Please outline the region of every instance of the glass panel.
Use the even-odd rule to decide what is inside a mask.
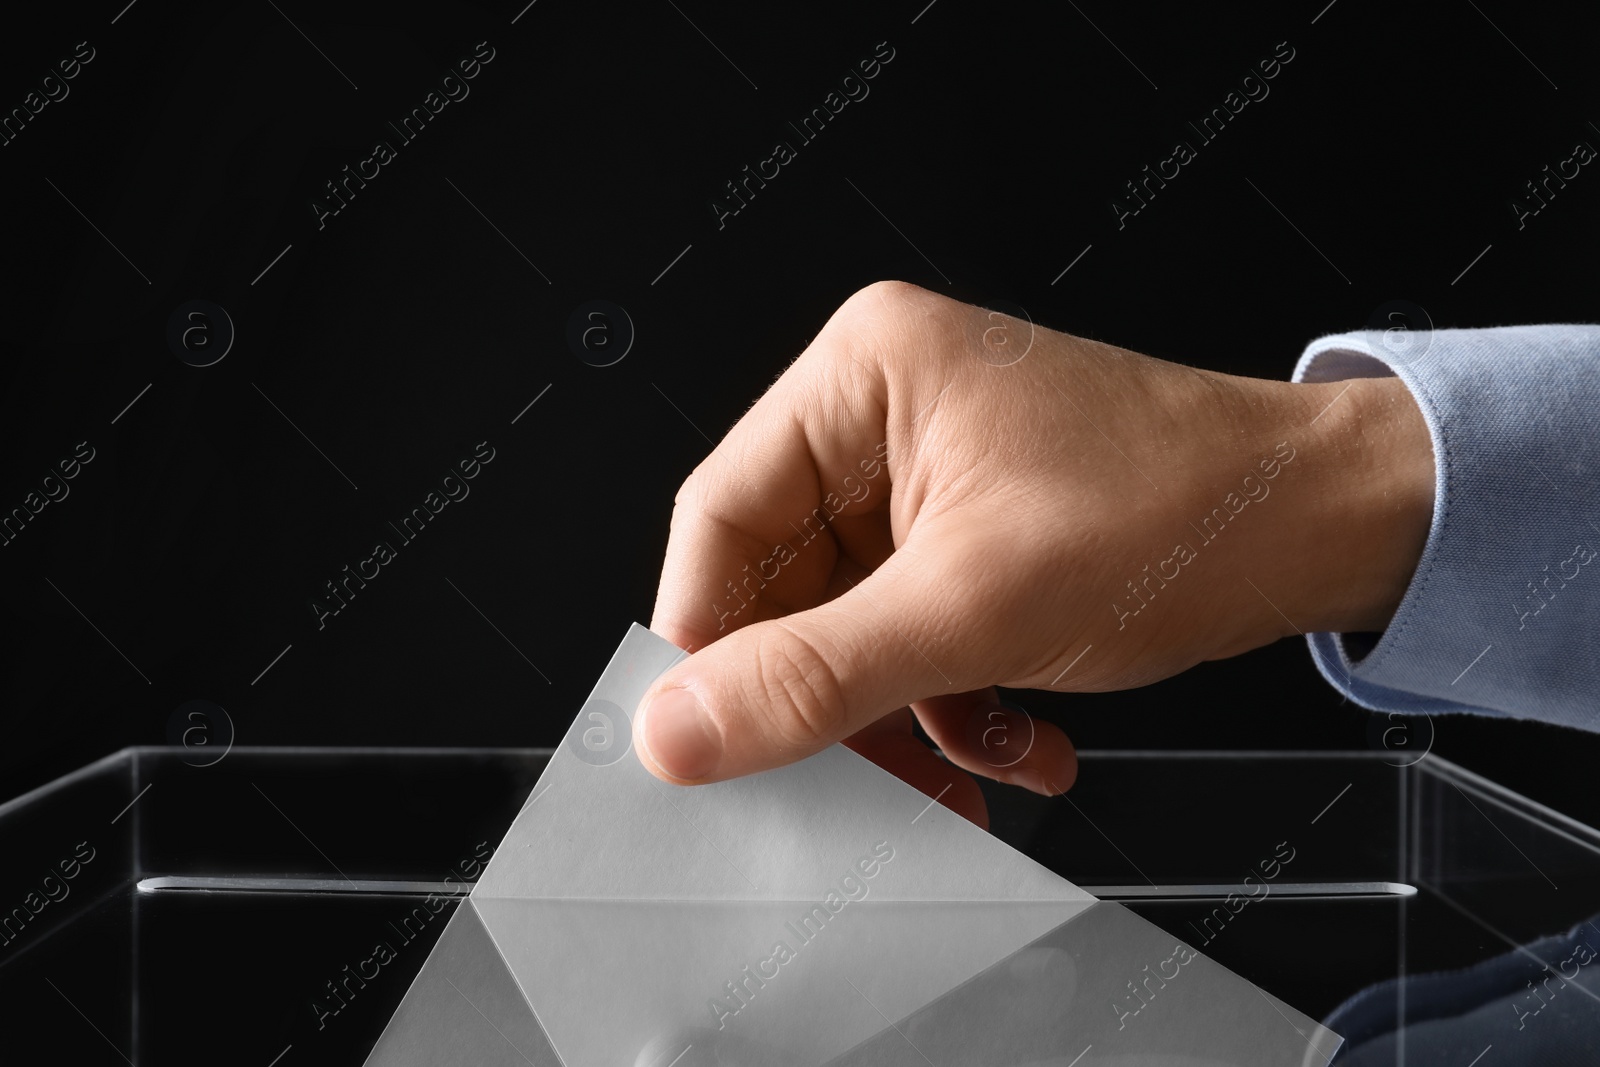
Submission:
[[[362,1063],[458,908],[457,892],[481,873],[480,842],[496,847],[549,759],[548,751],[237,750],[208,768],[184,764],[185,750],[131,749],[0,807],[0,905],[10,920],[0,941],[0,1002],[8,1028],[67,1062],[153,1064],[198,1059],[278,1065]],[[1512,948],[1585,922],[1600,909],[1600,835],[1433,756],[1405,769],[1381,754],[1088,752],[1069,801],[996,788],[989,796],[996,835],[1099,897],[1112,899],[1315,1018],[1381,980],[1446,971],[1520,954],[1531,973],[1497,986],[1482,1008],[1505,1033],[1479,1067],[1495,1062],[1568,1063],[1538,1044],[1597,1030],[1560,1013],[1563,1003],[1595,1004],[1581,988],[1595,968],[1568,952],[1531,959]],[[1424,1065],[1430,1047],[1452,1047],[1435,1020],[1414,1019],[1409,1043],[1390,1037],[1352,1063]],[[1370,994],[1393,1016],[1430,991],[1389,987]],[[1494,1039],[1487,1038],[1455,1061],[1465,1066]],[[1537,996],[1525,985],[1548,963]],[[507,1030],[535,1064],[541,1053]]]

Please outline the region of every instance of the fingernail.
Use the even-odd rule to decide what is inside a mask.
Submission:
[[[694,697],[684,688],[672,688],[659,693],[647,704],[644,712],[643,743],[654,762],[671,776],[684,780],[696,780],[712,775],[721,761],[720,740]]]

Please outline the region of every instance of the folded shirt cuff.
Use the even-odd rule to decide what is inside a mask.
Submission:
[[[1459,712],[1534,719],[1592,730],[1600,729],[1600,642],[1593,638],[1600,614],[1600,435],[1594,430],[1600,406],[1600,325],[1553,325],[1420,331],[1396,338],[1377,331],[1326,336],[1308,345],[1293,375],[1296,382],[1327,382],[1359,377],[1398,376],[1410,388],[1428,425],[1435,453],[1436,491],[1431,530],[1411,583],[1388,629],[1380,636],[1323,633],[1307,635],[1313,656],[1323,676],[1352,700],[1371,709],[1409,713]]]

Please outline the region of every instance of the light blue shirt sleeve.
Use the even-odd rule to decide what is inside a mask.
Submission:
[[[1431,528],[1414,577],[1389,627],[1377,635],[1310,633],[1309,645],[1320,673],[1353,701],[1372,709],[1405,713],[1459,712],[1533,719],[1600,732],[1600,325],[1544,325],[1387,334],[1377,330],[1324,337],[1309,344],[1293,375],[1296,382],[1328,382],[1360,377],[1399,376],[1415,396],[1432,435],[1437,487]]]

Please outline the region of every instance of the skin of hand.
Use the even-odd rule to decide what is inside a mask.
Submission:
[[[1407,387],[1396,377],[1301,385],[1211,373],[1050,330],[901,283],[882,282],[854,294],[678,491],[651,629],[693,653],[650,686],[633,720],[634,744],[649,771],[677,785],[723,780],[794,762],[839,740],[982,826],[988,815],[972,772],[1049,795],[1066,791],[1076,776],[1076,753],[1060,728],[1000,707],[995,685],[1086,693],[1135,687],[1302,632],[1382,631],[1407,589],[1430,527],[1436,481],[1430,433]],[[912,715],[945,759],[913,734]]]

